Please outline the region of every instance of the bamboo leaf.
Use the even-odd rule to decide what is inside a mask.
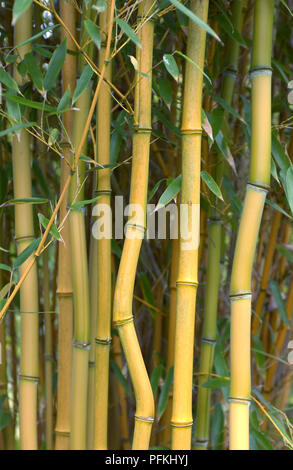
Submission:
[[[10,272],[11,272],[11,267],[5,264],[0,263],[0,269],[3,270]]]
[[[101,37],[99,29],[96,24],[91,21],[91,20],[88,19],[84,21],[85,28],[90,37],[93,41],[97,48],[100,49],[101,43]]]
[[[180,175],[174,179],[170,180],[168,185],[166,189],[161,196],[155,209],[155,211],[156,211],[165,206],[173,199],[176,198],[176,197],[181,189],[181,184],[182,176]]]
[[[174,58],[171,54],[164,54],[163,57],[163,61],[166,68],[170,75],[178,82],[179,76],[179,70],[176,62]]]
[[[209,94],[213,99],[215,101],[225,110],[237,119],[241,121],[242,123],[247,124],[243,117],[237,112],[235,111],[233,107],[228,104],[225,100],[220,97],[213,94],[214,93],[209,93]]]
[[[5,93],[4,96],[13,102],[30,108],[37,109],[42,111],[46,111],[52,113],[56,113],[57,109],[51,106],[49,106],[44,103],[36,101],[32,101],[27,99],[20,96]]]
[[[114,373],[121,384],[126,393],[129,398],[131,397],[131,394],[128,382],[127,381],[121,371],[119,367],[115,361],[111,359],[110,362],[111,368],[113,372]]]
[[[152,189],[148,198],[148,202],[150,202],[152,198],[153,198],[162,182],[166,180],[166,178],[162,178],[164,179],[159,180],[155,185],[153,189]]]
[[[47,32],[52,31],[56,28],[60,27],[60,24],[54,24],[56,25],[51,25],[45,28],[38,33],[32,36],[24,41],[20,43],[19,43],[10,50],[10,53],[14,51],[16,49],[29,43],[34,41],[40,37],[44,36]]]
[[[211,441],[212,447],[214,450],[218,450],[223,449],[223,443],[224,439],[223,437],[224,427],[224,423],[225,419],[224,414],[222,407],[220,403],[215,403],[214,410],[212,417],[211,434]]]
[[[158,413],[158,419],[160,419],[164,412],[166,408],[168,400],[169,393],[173,382],[174,367],[172,366],[168,371],[166,375],[165,381],[161,392],[159,397],[158,404],[157,415]]]
[[[1,411],[0,414],[0,430],[3,430],[9,423],[11,419],[11,415],[10,412],[6,411]]]
[[[72,204],[70,208],[72,209],[70,210],[78,210],[82,208],[84,206],[92,203],[97,201],[100,197],[101,196],[97,196],[97,197],[88,200],[78,201]]]
[[[214,389],[219,388],[226,387],[230,385],[230,381],[228,379],[222,378],[211,378],[206,382],[202,384],[202,387],[207,388]]]
[[[75,90],[73,95],[72,102],[74,104],[84,91],[87,87],[89,84],[93,74],[93,70],[92,69],[88,64],[83,70],[80,77],[77,82]]]
[[[24,57],[24,61],[26,65],[28,73],[37,89],[41,92],[43,91],[43,76],[40,68],[34,55],[30,52],[26,53]]]
[[[208,81],[212,86],[212,82],[210,78],[198,64],[197,64],[187,56],[181,52],[176,50],[174,53],[179,55],[185,59],[187,61],[196,67],[203,75]]]
[[[271,141],[272,147],[272,154],[275,161],[278,165],[281,170],[286,171],[290,166],[290,160],[278,139],[278,135],[274,130],[272,133],[272,143]]]
[[[140,41],[138,37],[131,27],[129,26],[130,25],[120,18],[116,17],[115,20],[118,25],[121,29],[129,38],[137,46],[141,48],[142,46]]]
[[[33,197],[29,197],[31,198],[24,198],[12,199],[8,201],[7,200],[7,204],[20,204],[24,203],[33,204],[41,204],[49,202],[47,198]]]
[[[282,320],[287,327],[289,327],[289,321],[287,315],[285,303],[281,295],[278,284],[275,280],[270,280],[269,283],[274,299],[277,305],[277,307],[280,313]]]
[[[27,128],[32,127],[37,125],[37,123],[35,122],[30,122],[26,123],[21,123],[6,129],[2,131],[0,131],[0,137],[7,135],[11,133],[19,133],[20,130],[24,128]]]
[[[207,172],[202,170],[200,174],[202,179],[205,182],[208,187],[217,197],[223,201],[224,201],[221,191],[218,185],[211,175]]]
[[[285,1],[286,0],[281,0],[281,2],[286,9],[290,14],[292,17],[293,15],[293,14],[289,7]]]
[[[71,98],[71,93],[69,85],[68,87],[61,99],[57,107],[57,112],[62,112],[66,110],[70,104]]]
[[[176,0],[169,0],[175,7],[188,17],[199,26],[204,29],[207,33],[211,35],[217,40],[221,43],[222,43],[221,39],[219,37],[212,28],[203,21],[190,10],[181,3],[180,1]]]
[[[172,101],[172,88],[170,82],[167,78],[163,78],[158,80],[158,86],[159,96],[161,97],[168,107],[171,105]]]
[[[15,0],[14,2],[12,14],[13,17],[12,22],[13,27],[17,21],[22,15],[32,4],[33,0]]]
[[[8,89],[18,92],[20,92],[20,91],[17,84],[10,74],[8,73],[0,66],[0,82],[4,84]]]
[[[54,87],[58,76],[61,70],[65,60],[67,48],[67,39],[65,39],[54,52],[49,63],[47,71],[44,80],[44,87],[47,92]]]
[[[61,236],[55,224],[52,224],[49,232],[55,239],[60,240],[61,238]],[[38,216],[40,224],[46,229],[49,223],[49,219],[46,218],[43,214],[39,213],[38,212]]]
[[[20,267],[34,252],[37,248],[40,242],[41,238],[37,238],[28,245],[28,247],[24,249],[21,253],[15,260],[13,264],[13,269],[16,269]]]
[[[150,381],[154,397],[155,399],[156,397],[156,395],[159,384],[160,379],[164,368],[162,364],[160,364],[154,368],[152,372]]]

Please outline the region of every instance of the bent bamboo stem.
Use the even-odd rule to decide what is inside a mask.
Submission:
[[[231,377],[230,400],[230,450],[249,450],[249,415],[250,393],[250,341],[251,301],[251,275],[255,251],[263,209],[270,178],[271,130],[271,59],[273,12],[274,0],[256,0],[254,18],[253,52],[251,77],[252,81],[252,130],[251,153],[250,182],[247,187],[234,256],[230,290],[231,298]]]
[[[151,130],[151,80],[153,41],[153,23],[148,19],[138,33],[143,49],[137,48],[138,71],[149,76],[137,74],[137,80],[135,92],[135,116],[137,125],[134,129],[133,142],[133,158],[130,195],[130,204],[137,204],[140,208],[127,226],[126,237],[121,258],[114,297],[114,308],[113,312],[114,322],[118,330],[134,388],[136,403],[135,425],[132,448],[140,450],[148,449],[154,413],[154,401],[152,391],[135,330],[132,313],[132,301],[136,270],[146,221],[146,207],[148,176],[150,136]],[[150,16],[153,0],[144,0],[139,7],[139,18]]]

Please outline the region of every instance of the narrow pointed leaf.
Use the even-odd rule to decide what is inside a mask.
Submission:
[[[84,22],[85,28],[90,37],[93,41],[99,50],[100,49],[101,43],[101,37],[99,29],[95,23],[94,23],[90,20],[85,20]]]
[[[67,41],[66,38],[54,52],[48,66],[44,81],[44,87],[46,91],[52,89],[55,85],[58,76],[61,70],[65,60],[67,48]]]
[[[93,71],[89,65],[87,65],[83,70],[80,77],[77,82],[75,90],[73,96],[72,100],[72,104],[74,104],[84,91],[87,87],[89,84],[93,74]]]
[[[131,27],[130,27],[128,23],[121,19],[116,17],[115,20],[118,25],[121,29],[128,37],[131,41],[139,47],[142,48],[141,43],[138,37]]]

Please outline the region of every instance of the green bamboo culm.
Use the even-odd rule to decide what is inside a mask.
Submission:
[[[73,297],[70,237],[69,221],[66,217],[68,207],[68,190],[60,207],[60,222],[63,223],[62,236],[64,243],[59,243],[58,250],[58,281],[57,285],[58,309],[58,360],[57,364],[58,368],[57,393],[57,410],[55,436],[55,450],[69,450],[70,444],[70,431],[71,427],[70,420],[72,353],[73,323]],[[71,148],[70,144],[73,133],[73,124],[74,112],[69,111],[63,114],[63,122],[64,126],[62,151],[64,157],[61,162],[60,192],[61,194],[70,172],[70,168],[68,164],[71,158]],[[67,53],[62,70],[62,93],[64,94],[69,86],[72,95],[75,87],[77,63],[76,55]],[[74,6],[65,0],[62,0],[60,5],[61,15],[64,21],[74,38],[76,33],[76,18]],[[75,44],[71,37],[62,28],[62,40],[67,39],[67,49],[71,51],[75,51]]]
[[[154,415],[154,402],[152,390],[138,341],[134,325],[132,311],[133,292],[138,259],[146,224],[146,209],[148,182],[148,174],[151,128],[151,85],[154,24],[150,17],[154,3],[153,0],[144,0],[139,4],[138,15],[138,21],[144,24],[138,29],[138,35],[142,48],[137,47],[137,60],[139,73],[136,73],[135,102],[135,118],[133,138],[133,152],[130,197],[130,204],[137,204],[139,208],[128,224],[117,279],[114,296],[113,315],[114,323],[118,330],[129,370],[135,394],[136,406],[135,423],[132,448],[139,450],[148,449]]]
[[[230,400],[230,450],[249,450],[249,413],[251,380],[250,375],[250,368],[251,278],[254,256],[266,195],[270,184],[271,144],[271,58],[274,0],[256,0],[254,14],[253,46],[251,76],[252,87],[251,108],[252,123],[250,180],[247,186],[234,255],[230,289],[231,301],[231,377]]]
[[[39,326],[38,311],[39,313],[37,266],[35,262],[20,289],[21,335],[20,370],[19,380],[20,432],[20,446],[22,450],[36,450],[38,445],[37,438],[37,401],[39,366],[39,352],[38,348]],[[31,169],[31,139],[26,130],[22,130],[19,135],[12,137],[13,152],[12,160],[13,166],[14,197],[17,199],[22,198],[30,198],[32,194]],[[32,205],[27,203],[15,204],[15,235],[18,255],[31,244],[34,239],[33,210]],[[16,23],[14,30],[14,42],[16,46],[32,36],[32,8],[29,8]],[[31,48],[31,42],[18,48],[18,53],[21,59]],[[19,86],[23,84],[23,80],[15,65],[14,72],[15,79]],[[20,276],[32,258],[28,258],[19,268]]]
[[[107,450],[108,420],[109,368],[109,358],[111,342],[111,309],[112,305],[111,284],[111,232],[112,223],[111,208],[111,171],[109,167],[98,171],[97,178],[97,189],[96,194],[99,198],[98,203],[102,213],[102,221],[104,229],[103,235],[95,240],[97,252],[97,284],[90,287],[96,292],[97,298],[95,349],[95,393],[94,397],[95,409],[94,414],[95,418],[94,429],[94,450]],[[104,82],[102,85],[97,103],[97,160],[100,165],[110,165],[111,102],[111,93],[108,85]],[[102,42],[99,57],[99,66],[102,67],[106,59],[106,37],[108,24],[111,19],[111,1],[107,1],[107,10],[100,15],[100,29],[102,37]],[[111,62],[106,62],[105,78],[111,81]]]
[[[222,238],[222,230],[220,211],[217,205],[217,200],[213,200],[215,208],[209,208],[208,233],[208,256],[206,280],[204,317],[200,349],[200,359],[198,385],[197,410],[196,419],[196,438],[195,449],[199,450],[203,450],[207,449],[209,442],[210,408],[210,403],[211,389],[201,386],[208,380],[213,368],[214,356],[214,351],[216,343],[216,331],[220,277],[220,265]],[[227,57],[226,66],[223,77],[222,94],[222,98],[231,106],[236,75],[239,51],[239,43],[230,37],[227,42]],[[232,15],[231,22],[236,30],[240,32],[242,21],[242,0],[234,0],[232,3]],[[219,186],[221,186],[223,170],[222,156],[216,156],[216,162],[214,174],[214,178]],[[227,111],[225,111],[222,124],[222,130],[225,136],[227,133]]]
[[[201,137],[202,132],[201,121],[201,109],[203,76],[201,70],[204,66],[206,31],[190,20],[188,28],[187,56],[200,67],[198,68],[186,60],[185,71],[182,120],[182,169],[181,214],[183,206],[187,208],[187,214],[184,221],[192,238],[196,236],[196,240],[186,240],[186,234],[182,235],[182,220],[180,216],[180,237],[178,275],[176,284],[177,288],[175,338],[174,373],[174,385],[172,411],[172,449],[190,449],[191,443],[191,434],[193,421],[192,404],[193,360],[195,313],[195,308],[198,280],[198,259],[199,225],[200,183]],[[189,9],[203,21],[207,23],[209,1],[192,0]]]

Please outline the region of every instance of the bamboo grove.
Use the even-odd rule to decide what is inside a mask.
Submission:
[[[293,0],[5,0],[1,2],[0,127],[0,450],[143,450],[154,449],[190,450],[293,450],[293,276],[293,118],[293,52],[292,48]]]

